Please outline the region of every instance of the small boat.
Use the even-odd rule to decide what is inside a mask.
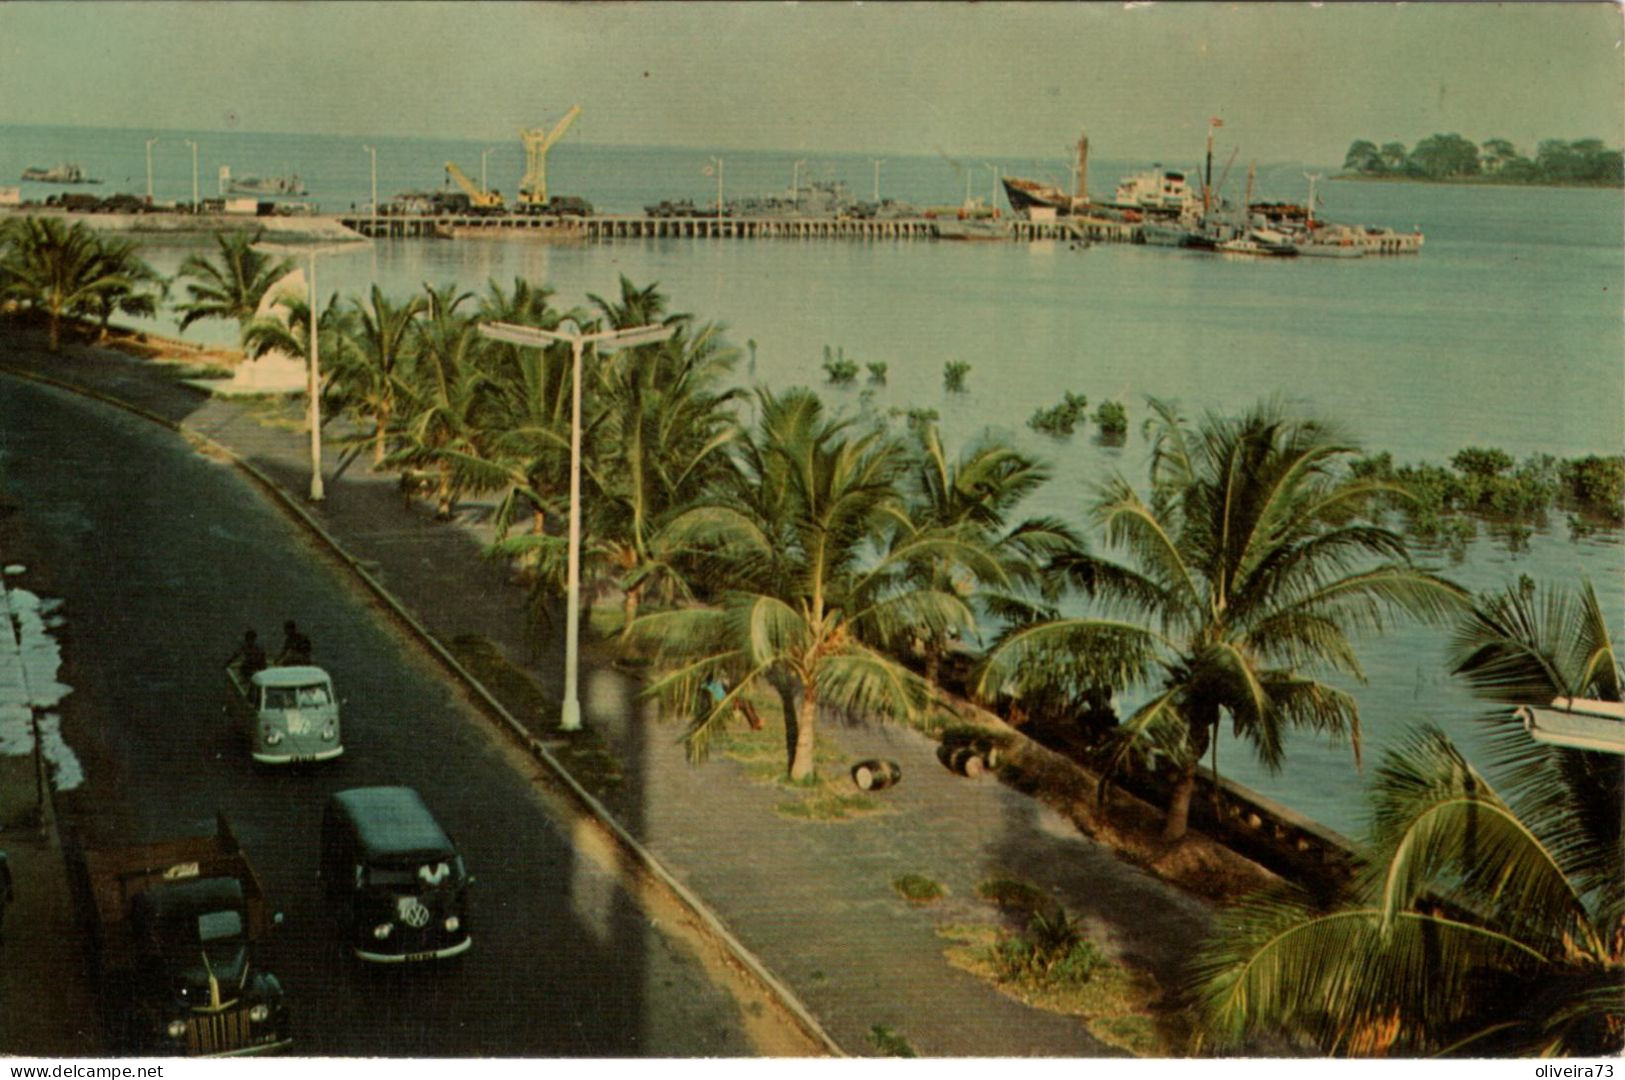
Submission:
[[[291,174],[286,176],[266,177],[245,176],[239,177],[228,177],[227,190],[229,194],[243,194],[298,197],[307,195],[308,191],[297,174]]]
[[[944,240],[1005,240],[1010,238],[1012,232],[1010,223],[993,218],[961,218],[936,220],[934,225],[936,238]]]
[[[30,167],[25,169],[20,177],[23,181],[64,184],[100,184],[102,180],[86,176],[80,165],[73,163],[66,163],[50,168]]]
[[[1213,249],[1219,253],[1278,257],[1295,256],[1299,254],[1299,248],[1284,234],[1271,229],[1254,228],[1244,235],[1218,242]]]

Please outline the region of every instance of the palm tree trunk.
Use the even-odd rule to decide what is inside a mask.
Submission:
[[[52,308],[49,312],[48,333],[48,352],[55,353],[59,351],[60,341],[60,313]]]
[[[387,455],[387,437],[389,418],[389,410],[387,406],[380,405],[375,416],[375,429],[373,453],[373,465],[375,470],[381,468]]]
[[[796,781],[804,780],[812,776],[815,770],[814,756],[817,703],[816,691],[809,686],[803,690],[800,702],[796,711],[789,774],[789,779]]]
[[[449,519],[452,515],[453,494],[450,471],[448,466],[440,464],[437,491],[437,502],[436,517],[442,519]]]
[[[1206,702],[1197,702],[1189,706],[1188,756],[1181,766],[1171,798],[1162,839],[1170,843],[1182,840],[1188,831],[1189,812],[1195,789],[1197,773],[1201,759],[1215,733],[1219,717],[1218,705]]]
[[[625,590],[623,601],[623,627],[628,626],[635,620],[637,613],[643,588],[641,584]]]
[[[1170,802],[1162,840],[1169,842],[1183,840],[1188,830],[1189,811],[1194,793],[1198,760],[1193,758],[1182,765]]]

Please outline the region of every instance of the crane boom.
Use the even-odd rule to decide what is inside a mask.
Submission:
[[[493,191],[484,191],[476,184],[454,163],[447,161],[444,166],[447,174],[468,196],[473,206],[487,209],[503,207],[502,195]]]
[[[548,200],[546,173],[546,155],[551,146],[561,138],[580,113],[580,104],[573,106],[549,132],[541,128],[521,129],[520,133],[527,157],[527,168],[519,186],[519,201],[528,204],[545,204]]]

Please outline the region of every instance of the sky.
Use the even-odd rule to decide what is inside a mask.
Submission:
[[[1114,159],[1188,159],[1199,151],[1210,116],[1224,120],[1226,140],[1260,161],[1339,160],[1354,138],[1412,143],[1435,132],[1510,139],[1529,155],[1539,139],[1596,137],[1620,146],[1625,96],[1621,8],[1613,3],[1280,4],[1030,3],[559,3],[225,2],[10,2],[0,3],[0,123],[207,131],[231,130],[497,139],[556,121],[574,103],[583,109],[570,137],[591,143],[847,153],[981,153],[1010,157],[1063,155],[1085,130],[1095,154]]]

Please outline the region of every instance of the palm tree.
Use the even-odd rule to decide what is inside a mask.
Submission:
[[[856,432],[849,420],[828,418],[815,394],[799,388],[780,397],[759,389],[760,420],[756,430],[739,439],[731,480],[718,495],[680,514],[664,531],[663,542],[701,558],[701,574],[715,602],[642,615],[624,632],[629,647],[649,651],[657,664],[675,664],[647,692],[684,705],[694,701],[701,685],[718,677],[731,681],[727,694],[694,717],[685,736],[692,759],[704,757],[710,737],[745,690],[761,682],[777,690],[784,705],[789,778],[799,782],[813,775],[816,722],[825,703],[858,714],[914,718],[930,696],[929,686],[880,649],[909,626],[937,634],[973,626],[972,612],[959,597],[913,581],[906,572],[912,561],[937,555],[964,559],[978,571],[997,577],[997,568],[951,536],[920,535],[907,544],[887,544],[892,529],[908,525],[896,483],[906,463],[902,449],[880,431]]]
[[[1511,797],[1505,801],[1439,730],[1425,726],[1388,755],[1372,786],[1373,828],[1364,872],[1349,894],[1324,907],[1282,889],[1229,911],[1194,965],[1197,1006],[1205,1039],[1221,1049],[1267,1033],[1309,1041],[1323,1051],[1343,1054],[1617,1055],[1625,1044],[1625,856],[1620,839],[1622,758],[1544,745],[1532,741],[1506,706],[1577,695],[1620,701],[1621,669],[1590,585],[1577,593],[1543,596],[1521,587],[1481,600],[1461,622],[1454,637],[1456,668],[1478,695],[1502,705],[1493,715],[1495,755]]]
[[[16,221],[7,232],[7,251],[0,269],[0,286],[5,294],[47,313],[50,352],[59,351],[61,321],[94,309],[98,297],[130,293],[136,286],[132,265],[108,262],[98,236],[82,223],[75,222],[71,228],[55,217],[27,217]]]
[[[710,484],[725,473],[727,450],[738,434],[729,406],[739,391],[721,389],[722,380],[731,372],[737,353],[722,343],[720,327],[708,324],[689,333],[686,327],[661,345],[613,354],[598,366],[594,418],[589,435],[587,477],[595,496],[589,500],[588,530],[606,555],[606,569],[615,575],[622,592],[625,624],[634,621],[642,598],[650,594],[667,603],[689,593],[673,559],[675,552],[660,543],[661,527],[700,497]]]
[[[198,254],[188,255],[177,274],[177,279],[192,279],[186,286],[188,299],[177,308],[182,314],[181,331],[200,319],[216,318],[236,321],[244,330],[257,315],[260,304],[269,288],[293,270],[292,259],[270,256],[254,248],[264,234],[261,230],[251,234],[241,232],[217,233],[215,239],[219,249],[219,263]]]
[[[106,238],[101,241],[101,256],[106,272],[125,279],[128,284],[120,284],[94,295],[89,306],[97,313],[99,320],[99,340],[107,339],[110,319],[115,312],[149,318],[156,315],[160,296],[167,295],[169,283],[138,255],[140,242],[125,238]]]
[[[404,369],[413,355],[411,346],[417,321],[429,304],[425,297],[415,295],[402,304],[391,300],[374,283],[368,305],[352,298],[354,332],[343,354],[344,360],[334,367],[332,379],[350,406],[373,420],[373,464],[376,469],[384,462],[399,400],[403,395]]]
[[[481,414],[490,401],[490,376],[480,367],[482,341],[475,320],[457,311],[472,294],[458,293],[453,285],[437,289],[426,286],[426,319],[416,330],[415,358],[399,434],[403,445],[384,460],[386,465],[430,466],[437,471],[436,515],[449,519],[457,497],[470,481],[470,467],[478,468],[482,460],[476,449],[482,434]]]
[[[1355,521],[1354,515],[1371,497],[1394,489],[1379,482],[1348,479],[1344,466],[1357,450],[1318,422],[1288,419],[1274,406],[1262,406],[1235,420],[1211,415],[1194,429],[1163,402],[1153,401],[1152,499],[1147,503],[1120,475],[1102,486],[1093,514],[1108,543],[1131,556],[1129,565],[1078,555],[1065,568],[1072,582],[1093,601],[1093,613],[1014,627],[989,651],[976,690],[984,698],[1034,685],[1053,691],[1057,670],[1083,693],[1093,686],[1150,686],[1153,694],[1122,726],[1112,766],[1148,749],[1172,759],[1178,770],[1163,837],[1171,842],[1184,837],[1199,764],[1225,715],[1267,768],[1278,771],[1283,761],[1285,729],[1304,728],[1350,739],[1358,761],[1361,731],[1354,697],[1305,673],[1315,667],[1362,679],[1361,666],[1347,635],[1353,630],[1379,629],[1390,611],[1435,618],[1454,610],[1462,595],[1457,587],[1406,562],[1403,538],[1384,528]]]
[[[243,328],[242,337],[247,355],[253,360],[274,349],[302,361],[308,367],[310,360],[310,310],[307,300],[300,298],[285,301],[276,313],[254,319]],[[324,398],[333,382],[333,372],[353,366],[350,356],[354,334],[352,313],[343,306],[335,292],[316,320],[317,356],[328,364],[322,385],[316,389]]]
[[[1016,507],[1049,480],[1049,469],[991,435],[971,444],[952,460],[946,455],[937,426],[929,422],[913,427],[914,444],[908,489],[909,518],[921,529],[953,530],[964,542],[978,545],[1001,567],[1001,583],[1020,586],[1024,595],[994,588],[995,582],[955,574],[941,559],[922,562],[915,570],[939,588],[952,589],[980,604],[984,612],[1005,620],[1031,621],[1043,611],[1029,597],[1045,594],[1053,578],[1042,571],[1054,560],[1082,552],[1081,541],[1070,527],[1052,517],[1028,518],[1012,526],[1007,521]],[[924,654],[927,681],[937,684],[940,664],[950,642],[934,638],[905,643]]]

